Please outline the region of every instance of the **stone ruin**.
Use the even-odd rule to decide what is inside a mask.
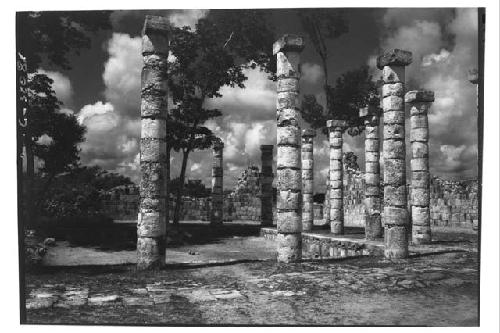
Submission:
[[[412,63],[412,52],[392,48],[377,58],[377,68],[381,71],[383,83],[380,96],[373,96],[359,114],[365,125],[365,174],[353,177],[344,171],[342,158],[343,134],[349,125],[344,119],[331,119],[327,121],[330,147],[330,158],[325,209],[332,237],[344,235],[345,215],[353,212],[364,216],[365,239],[369,241],[383,237],[385,258],[408,258],[409,244],[425,244],[431,241],[431,222],[448,221],[454,224],[476,219],[477,213],[463,205],[463,199],[472,205],[467,207],[477,207],[477,195],[462,193],[449,194],[448,190],[436,191],[429,172],[429,136],[428,113],[434,98],[434,92],[422,90],[405,92],[405,67]],[[311,198],[313,191],[313,133],[302,133],[299,120],[300,103],[299,99],[300,55],[305,47],[303,38],[296,35],[285,35],[272,45],[277,64],[277,96],[276,229],[277,261],[288,263],[302,260],[302,244],[308,236],[301,233],[310,229],[314,208]],[[142,51],[144,61],[141,90],[141,181],[139,189],[138,242],[138,268],[151,268],[162,264],[164,260],[166,190],[165,172],[166,158],[165,125],[167,108],[166,71],[168,51],[168,19],[161,17],[147,16],[144,25]],[[223,142],[214,147],[212,193],[210,212],[210,222],[215,225],[221,224],[226,212],[258,220],[259,209],[248,209],[258,202],[238,191],[225,205],[222,187],[223,171]],[[262,146],[262,163],[260,209],[263,225],[270,225],[272,204],[272,146]],[[410,185],[406,183],[406,141],[408,136],[411,144]],[[405,134],[405,103],[410,106],[410,134]],[[334,241],[334,245],[324,251],[349,251],[341,243]],[[351,202],[358,203],[363,197],[363,208],[350,210]],[[345,179],[353,188],[353,192],[345,188]],[[381,154],[383,159],[384,173],[380,174]],[[379,126],[383,126],[383,139],[379,138]],[[364,184],[356,188],[359,179],[364,179]],[[353,253],[364,251],[357,247]],[[353,221],[363,221],[354,217]]]

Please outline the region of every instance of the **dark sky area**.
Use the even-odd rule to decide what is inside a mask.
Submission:
[[[349,32],[328,43],[330,56],[328,63],[331,84],[341,73],[369,64],[372,76],[378,78],[380,71],[374,66],[376,57],[382,50],[397,47],[413,52],[414,61],[407,69],[407,90],[422,88],[433,90],[436,96],[429,118],[430,126],[430,167],[433,174],[448,178],[471,178],[477,176],[476,89],[467,79],[467,70],[477,66],[477,9],[428,9],[424,8],[380,9],[346,9],[345,16],[349,26]],[[138,182],[138,147],[140,132],[140,73],[142,65],[140,33],[146,14],[165,15],[174,26],[195,25],[197,20],[214,13],[206,10],[176,10],[172,11],[116,11],[111,14],[112,29],[92,35],[92,47],[70,57],[71,70],[66,71],[44,65],[40,69],[54,79],[57,96],[64,102],[64,112],[73,112],[88,129],[86,142],[82,144],[81,160],[83,164],[97,164],[109,170],[123,173]],[[223,110],[223,116],[206,124],[225,141],[225,187],[233,187],[238,176],[248,164],[260,165],[260,145],[276,143],[275,102],[276,83],[268,80],[266,75],[257,69],[244,72],[248,78],[245,89],[223,87],[221,92],[224,97],[206,102]],[[320,58],[315,52],[301,26],[295,10],[267,10],[276,38],[285,33],[295,33],[305,36],[306,48],[302,54],[302,69],[301,92],[316,95],[320,101],[325,99],[321,87],[323,78]],[[315,180],[318,185],[317,191],[322,191],[328,166],[328,146],[325,135],[319,134],[315,143]],[[193,153],[189,163],[187,177],[191,179],[202,179],[208,186],[210,182],[211,151]],[[356,137],[345,136],[344,151],[354,151],[363,169],[363,134]],[[172,178],[178,175],[180,157],[174,154],[172,160]]]

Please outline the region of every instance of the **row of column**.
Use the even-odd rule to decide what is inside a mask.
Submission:
[[[359,111],[365,125],[365,205],[367,214],[365,232],[367,240],[379,238],[384,232],[385,254],[386,258],[404,258],[408,256],[409,233],[410,227],[407,204],[406,167],[405,100],[410,106],[410,139],[412,152],[411,165],[411,184],[412,240],[414,244],[428,243],[431,239],[429,206],[430,196],[430,179],[428,163],[428,122],[427,113],[434,98],[433,91],[410,91],[405,96],[405,67],[413,62],[411,52],[394,49],[377,58],[377,67],[382,70],[383,85],[382,90],[383,129],[384,199],[382,212],[380,177],[379,99],[372,95],[367,106]],[[313,222],[312,209],[313,179],[312,175],[313,161],[313,132],[305,131],[302,140],[302,160],[300,156],[300,129],[298,119],[298,107],[299,55],[304,46],[300,36],[286,35],[273,45],[273,52],[277,57],[278,96],[277,109],[277,163],[278,175],[277,238],[278,260],[282,262],[297,261],[301,256],[301,232],[311,229]],[[330,163],[327,187],[327,214],[332,234],[344,234],[343,201],[343,169],[342,134],[348,125],[344,120],[328,120],[327,125],[329,131]],[[298,177],[301,169],[303,177]],[[382,228],[382,215],[384,224]]]

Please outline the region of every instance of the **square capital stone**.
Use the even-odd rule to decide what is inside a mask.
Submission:
[[[273,55],[275,55],[279,52],[287,52],[291,51],[300,52],[304,49],[305,46],[303,38],[301,36],[289,34],[286,34],[275,42],[273,45]]]
[[[378,69],[382,69],[386,66],[406,66],[412,63],[412,54],[411,52],[398,49],[392,49],[379,56],[377,59],[377,65]]]
[[[429,102],[433,102],[434,100],[434,92],[432,91],[418,90],[412,90],[414,91],[410,91],[405,94],[405,102],[408,103]]]
[[[316,134],[315,130],[311,129],[304,129],[302,132],[302,137],[315,137],[316,135]]]
[[[142,32],[142,35],[157,34],[168,34],[169,30],[170,30],[170,26],[168,18],[162,16],[158,16],[146,15],[144,24]]]
[[[347,125],[348,125],[346,120],[327,120],[327,127],[331,129],[332,128],[341,128],[343,129],[347,127]]]

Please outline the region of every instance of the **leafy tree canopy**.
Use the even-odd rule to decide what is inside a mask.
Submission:
[[[87,32],[95,32],[100,29],[106,29],[110,28],[109,15],[110,11],[94,11],[90,12],[82,11],[61,12],[53,11],[45,11],[41,12],[18,12],[16,17],[17,31],[17,50],[27,58],[28,72],[35,72],[45,59],[51,64],[66,69],[71,68],[67,57],[69,53],[79,54],[80,49],[90,47],[90,39]]]

